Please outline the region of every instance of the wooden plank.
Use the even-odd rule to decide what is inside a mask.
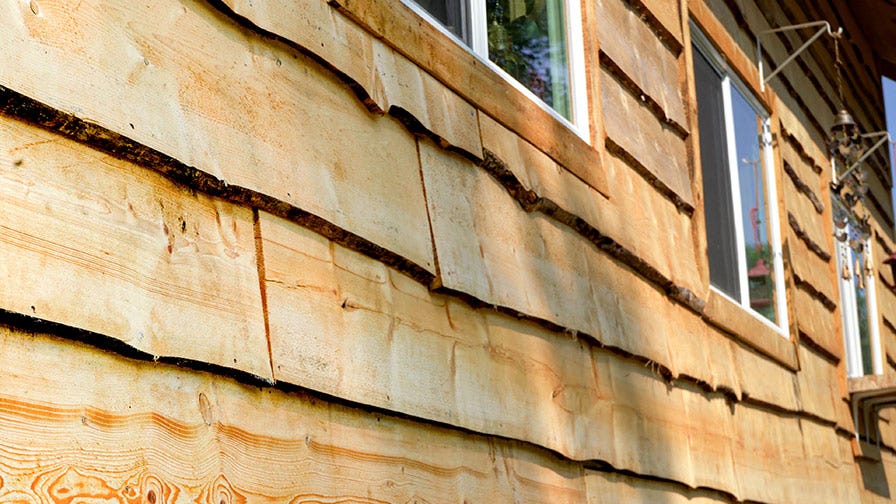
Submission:
[[[607,461],[615,467],[692,484],[721,484],[730,492],[736,487],[718,454],[725,452],[725,437],[702,435],[709,425],[725,431],[727,406],[721,394],[706,396],[700,390],[669,386],[654,367],[609,353],[563,333],[556,333],[486,308],[476,309],[448,297],[430,293],[422,286],[368,258],[332,244],[291,223],[261,213],[260,224],[267,278],[267,296],[276,379],[343,398],[466,429],[535,443],[574,459]],[[673,343],[693,336],[680,330]],[[712,364],[734,369],[731,362]]]
[[[441,286],[462,292],[491,305],[501,306],[577,331],[586,333],[608,345],[619,347],[667,366],[670,362],[666,341],[671,328],[658,313],[666,313],[671,303],[656,287],[646,283],[630,270],[621,267],[577,233],[538,213],[526,214],[497,181],[461,157],[446,155],[427,142],[420,142],[421,158],[440,270]],[[651,317],[643,309],[650,306]]]
[[[614,198],[605,199],[592,188],[561,168],[552,160],[529,143],[484,114],[480,114],[483,146],[500,158],[524,188],[535,192],[538,196],[549,200],[614,240],[676,283],[698,294],[705,289],[694,267],[696,260],[696,248],[691,246],[692,220],[687,214],[681,212],[666,198],[661,195],[645,180],[620,159],[610,154],[604,158],[607,175],[614,181]],[[668,250],[675,250],[676,254],[669,254]]]
[[[837,312],[828,309],[806,291],[802,286],[798,286],[793,292],[794,309],[797,315],[797,325],[800,331],[811,338],[813,342],[821,347],[831,355],[839,358],[843,357],[844,353],[842,334],[837,330],[840,326],[836,322],[835,317],[839,316]]]
[[[341,247],[287,221],[261,213],[260,226],[265,265],[271,343],[276,379],[351,400],[469,429],[537,443],[574,458],[612,459],[609,393],[595,377],[590,349],[582,342],[488,310],[476,310],[449,297],[429,293],[425,287],[375,261]]]
[[[798,348],[801,368],[797,375],[798,393],[800,404],[800,409],[818,417],[836,423],[837,417],[835,409],[835,401],[838,397],[837,370],[837,365],[827,360],[817,353],[801,344]]]
[[[177,186],[155,172],[116,159],[49,132],[0,115],[0,258],[0,308],[106,335],[152,355],[185,358],[237,369],[271,378],[256,260],[252,211]]]
[[[88,346],[43,335],[21,333],[0,327],[0,364],[6,377],[0,386],[0,497],[18,502],[358,502],[362,503],[466,501],[509,502],[516,498],[532,501],[578,503],[586,501],[582,468],[535,448],[331,403],[303,394],[245,385],[223,377],[162,364],[125,359]]]
[[[707,302],[704,316],[709,322],[734,336],[736,341],[746,345],[788,369],[795,371],[799,368],[796,354],[790,341],[757,318],[759,316],[753,314],[746,309],[712,290]]]
[[[717,494],[707,491],[685,489],[665,482],[661,482],[624,475],[618,473],[593,471],[588,470],[585,477],[588,490],[588,504],[611,504],[652,503],[660,502],[666,504],[708,504],[716,502],[729,502],[729,498],[722,494]]]
[[[825,220],[829,219],[829,214],[820,214],[809,198],[797,188],[792,179],[785,174],[783,178],[783,191],[784,206],[788,214],[794,216],[798,222],[800,227],[811,241],[820,246],[826,253],[831,253],[833,240],[825,231]],[[822,268],[822,272],[826,272],[827,268]]]
[[[440,144],[444,147],[453,147],[464,151],[477,158],[482,158],[482,146],[476,109],[443,84],[417,66],[409,60],[377,39],[374,43],[374,54],[377,79],[374,98],[386,110],[393,111],[397,108],[401,109],[401,114],[409,113],[412,119],[428,131],[438,136]]]
[[[599,146],[592,145],[522,92],[464,47],[449,38],[402,3],[391,0],[338,0],[335,4],[369,31],[436,78],[473,105],[530,142],[565,168],[602,193],[609,194],[609,184],[601,166]]]
[[[743,394],[755,400],[779,407],[785,410],[798,411],[798,404],[795,393],[795,376],[794,372],[767,358],[739,345],[733,345],[734,366],[739,375],[739,383]],[[790,345],[790,342],[779,336],[780,339]],[[795,351],[791,345],[791,351]]]
[[[402,256],[431,272],[434,265],[414,139],[395,119],[371,114],[359,103],[355,94],[331,73],[290,48],[242,28],[203,2],[168,0],[151,4],[126,3],[110,7],[97,0],[88,0],[75,6],[64,1],[41,1],[42,14],[36,17],[27,5],[9,1],[0,20],[0,45],[7,48],[0,56],[0,80],[2,84],[57,109],[85,118],[235,185],[263,193],[300,208]]]
[[[789,219],[785,233],[789,246],[792,267],[794,275],[802,281],[807,283],[816,291],[830,301],[835,303],[839,302],[839,292],[833,275],[838,273],[835,268],[836,260],[833,256],[827,261],[820,257],[818,252],[831,253],[833,237],[821,243],[816,242],[805,235],[801,224],[797,223],[799,227],[799,234]],[[817,246],[821,250],[812,250]]]
[[[662,185],[692,207],[694,203],[688,167],[688,159],[684,140],[676,133],[660,122],[648,108],[619,83],[614,76],[601,67],[601,102],[604,115],[604,127],[608,138],[627,152]]]
[[[678,65],[677,56],[671,49],[661,42],[642,16],[623,0],[597,0],[595,16],[601,21],[596,24],[601,44],[601,49],[625,75],[629,78],[660,106],[667,117],[682,127],[687,127],[682,91],[679,85]],[[676,17],[677,6],[674,1],[666,1],[663,9],[664,13],[671,10],[671,16]],[[680,26],[677,18],[674,25]],[[651,11],[657,15],[662,14]]]
[[[681,23],[681,12],[677,0],[636,0],[644,5],[647,10],[657,18],[665,29],[671,33],[678,42],[683,42]]]

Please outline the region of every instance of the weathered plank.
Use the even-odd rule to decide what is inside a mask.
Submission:
[[[588,492],[588,504],[645,504],[661,502],[668,504],[707,504],[717,502],[729,502],[730,498],[726,495],[705,491],[698,491],[687,489],[667,483],[637,478],[616,473],[592,471],[587,471],[585,476]]]
[[[479,114],[483,146],[501,159],[523,187],[554,203],[614,240],[639,258],[647,262],[672,281],[698,294],[703,290],[702,283],[694,266],[696,262],[695,247],[691,246],[692,220],[686,214],[679,212],[669,200],[656,192],[652,186],[620,159],[610,154],[603,157],[607,175],[615,182],[613,198],[604,198],[592,188],[558,166],[554,161],[523,139],[484,114]],[[668,250],[675,250],[676,254],[669,254]]]
[[[350,400],[479,431],[534,442],[575,458],[612,459],[612,450],[606,452],[612,431],[608,401],[612,396],[595,377],[591,353],[585,344],[510,317],[472,308],[447,296],[430,294],[425,287],[375,261],[341,247],[287,221],[261,213],[260,222],[275,378]]]
[[[395,119],[370,114],[334,75],[292,49],[240,27],[205,3],[188,0],[184,2],[126,3],[110,6],[94,0],[74,4],[50,0],[41,2],[41,15],[34,15],[28,5],[8,0],[0,20],[0,83],[55,108],[95,122],[234,185],[260,192],[305,210],[393,252],[432,272],[434,265],[414,139]]]
[[[596,23],[601,51],[605,52],[626,76],[630,79],[661,107],[666,117],[683,127],[687,127],[683,98],[678,72],[679,68],[676,54],[663,44],[641,16],[623,0],[597,0],[595,14],[600,21]],[[672,10],[672,17],[677,8],[676,2],[668,1],[662,10],[667,11]]]
[[[375,66],[377,79],[375,83],[374,99],[385,110],[395,111],[395,108],[401,109],[401,114],[410,114],[410,119],[437,136],[443,147],[453,147],[464,151],[478,158],[482,157],[482,146],[476,109],[443,84],[399,53],[377,39],[374,43]]]
[[[252,211],[179,187],[152,171],[109,157],[65,138],[0,115],[0,258],[0,308],[109,336],[152,355],[180,357],[243,370],[263,377],[271,377],[256,259]]]
[[[786,211],[795,217],[800,227],[811,241],[817,244],[827,253],[831,253],[832,246],[832,240],[826,232],[824,220],[829,219],[828,214],[820,214],[810,199],[798,189],[791,178],[785,174],[782,194]]]
[[[830,301],[837,302],[839,298],[835,280],[833,275],[837,274],[835,265],[836,261],[832,253],[833,236],[821,243],[816,242],[806,235],[804,230],[799,222],[791,222],[789,215],[786,233],[794,276],[807,283],[816,291]],[[830,254],[830,259],[827,261],[818,254]]]
[[[793,372],[751,350],[738,345],[733,345],[734,365],[739,375],[739,383],[743,394],[753,399],[776,406],[785,410],[798,411],[798,404],[795,394],[795,376]],[[782,337],[777,336],[781,341],[790,346],[790,352],[795,353],[791,342]]]
[[[839,331],[834,331],[839,325],[834,323],[837,312],[828,309],[814,297],[809,294],[802,285],[793,290],[793,301],[799,330],[812,339],[813,342],[821,347],[831,355],[838,358],[843,356],[844,350],[842,336]],[[835,299],[839,305],[839,297]]]
[[[667,126],[663,124],[611,74],[601,67],[601,103],[604,116],[604,127],[608,138],[623,149],[648,171],[645,175],[655,177],[657,182],[690,206],[694,204],[688,167],[688,160],[685,141]]]
[[[497,181],[461,157],[447,155],[427,142],[420,142],[420,152],[440,270],[440,281],[443,287],[466,293],[488,304],[506,307],[524,314],[551,322],[571,330],[584,332],[608,345],[615,346],[668,366],[670,362],[667,343],[670,326],[656,313],[666,313],[671,303],[660,290],[640,279],[634,272],[621,267],[574,231],[538,213],[526,214]],[[645,309],[648,305],[653,316],[647,316]]]
[[[802,345],[798,346],[801,368],[797,376],[797,394],[799,398],[800,409],[832,422],[836,422],[837,416],[835,409],[835,401],[838,397],[837,366],[814,351]]]
[[[759,319],[760,315],[752,313],[746,309],[714,291],[711,291],[704,314],[705,318],[712,324],[733,335],[736,340],[760,352],[786,368],[794,371],[798,369],[798,363],[795,352],[788,338],[780,334]]]
[[[0,499],[16,502],[78,502],[90,500],[109,502],[358,502],[364,503],[465,501],[510,502],[515,498],[533,502],[583,503],[586,499],[582,468],[539,449],[329,403],[307,395],[245,385],[222,377],[149,362],[132,361],[80,344],[43,335],[28,335],[0,327],[0,366],[8,378],[0,386]]]
[[[679,2],[675,0],[634,0],[642,4],[662,25],[679,42],[683,42],[681,11]]]

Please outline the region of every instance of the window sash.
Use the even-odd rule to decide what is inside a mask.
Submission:
[[[560,0],[565,20],[554,20],[555,24],[564,28],[568,90],[567,94],[569,117],[565,116],[549,105],[508,72],[489,59],[486,0],[433,0],[442,3],[461,2],[468,17],[469,34],[462,36],[447,29],[439,19],[414,0],[401,0],[409,7],[473,54],[486,66],[500,75],[510,84],[568,127],[584,140],[590,143],[590,125],[586,89],[585,62],[582,18],[580,2],[573,0]]]
[[[704,181],[704,207],[714,212],[705,211],[707,231],[711,288],[746,309],[749,313],[780,334],[787,337],[789,324],[784,287],[783,256],[781,252],[780,219],[777,204],[777,190],[774,172],[774,154],[771,146],[770,119],[758,102],[742,84],[731,77],[732,73],[700,30],[692,22],[691,29],[693,45],[695,79],[712,77],[713,73],[718,78],[721,95],[722,125],[706,124],[704,111],[706,96],[698,97],[698,130],[700,134],[700,150]],[[736,91],[756,113],[761,125],[757,124],[761,173],[766,210],[768,240],[771,251],[770,263],[776,321],[772,321],[751,307],[743,210],[741,199],[739,164],[736,141],[732,94]],[[713,174],[704,156],[708,152],[716,159],[718,173]],[[698,68],[704,64],[713,70],[712,74]],[[726,240],[730,242],[733,233],[734,246],[718,243]],[[719,130],[724,131],[724,139],[720,139]],[[725,230],[718,230],[725,225],[730,227]],[[723,253],[728,256],[720,258]]]

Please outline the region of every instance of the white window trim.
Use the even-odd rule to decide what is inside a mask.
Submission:
[[[470,46],[447,29],[422,7],[411,0],[400,0],[404,4],[473,56],[481,63],[499,75],[511,85],[583,139],[590,144],[590,119],[588,109],[584,47],[583,23],[580,2],[573,0],[563,0],[566,17],[566,38],[572,120],[567,119],[538,97],[513,77],[488,58],[487,21],[485,0],[465,0],[469,8],[463,10],[470,15]]]
[[[841,258],[845,255],[851,259],[852,255],[848,243],[835,239],[837,273],[838,271],[838,287],[840,291],[840,306],[848,377],[860,377],[865,375],[861,345],[861,334],[859,328],[859,317],[857,300],[855,296],[855,274],[853,261],[849,259],[845,265]],[[869,339],[869,345],[871,352],[872,373],[876,375],[883,374],[883,354],[881,347],[876,296],[876,280],[874,274],[864,276],[865,284]],[[870,236],[864,244],[866,255],[865,260],[873,262]],[[832,158],[832,181],[836,180],[836,169],[835,162]],[[844,279],[839,273],[845,268],[849,272],[848,278]]]
[[[734,72],[726,63],[717,50],[695,24],[691,20],[691,30],[692,42],[715,68],[721,77],[728,158],[728,165],[738,253],[737,262],[741,295],[739,300],[711,285],[712,291],[746,310],[749,314],[780,335],[789,339],[789,318],[787,309],[779,210],[777,203],[777,185],[774,170],[774,156],[769,117],[765,109],[749,89],[739,81]],[[738,168],[739,164],[736,152],[731,91],[733,85],[762,118],[762,151],[767,203],[767,214],[774,280],[777,323],[774,323],[756,311],[750,306],[744,231]]]

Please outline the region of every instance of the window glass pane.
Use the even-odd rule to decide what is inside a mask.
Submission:
[[[693,52],[698,112],[699,139],[702,171],[707,242],[711,284],[740,302],[740,287],[737,263],[737,251],[733,209],[731,196],[732,192],[729,168],[723,102],[722,78],[696,47]]]
[[[741,206],[741,213],[749,291],[749,303],[753,309],[771,321],[776,323],[776,309],[772,254],[769,230],[766,181],[765,176],[766,170],[762,151],[761,138],[763,119],[736,88],[732,86],[732,105]]]
[[[566,118],[570,119],[569,77],[565,25],[564,0],[486,0],[489,58]]]
[[[469,44],[467,34],[467,24],[464,6],[466,0],[415,0],[415,2],[437,19],[450,31]]]
[[[865,253],[851,249],[851,257],[852,263],[858,325],[858,333],[861,351],[862,359],[863,374],[873,374],[873,367],[872,369],[868,311],[867,308],[867,294],[865,282]]]

